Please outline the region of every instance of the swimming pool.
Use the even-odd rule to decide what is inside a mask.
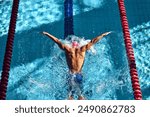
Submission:
[[[50,40],[41,35],[41,31],[47,31],[59,38],[63,40],[64,29],[63,17],[64,19],[63,10],[63,0],[38,0],[38,2],[28,1],[20,1],[20,5],[15,38],[13,54],[7,95],[7,99],[49,99],[53,100],[57,99],[59,100],[67,98],[67,87],[66,82],[68,67],[67,69],[64,53]],[[113,31],[113,33],[100,41],[95,45],[96,55],[90,53],[87,53],[83,69],[84,81],[84,94],[87,99],[109,99],[113,100],[122,99],[133,99],[133,95],[129,73],[127,61],[123,39],[119,14],[117,2],[114,0],[93,0],[80,0],[82,1],[74,0],[74,29],[75,35],[89,39],[90,39],[106,31]],[[138,72],[142,91],[144,99],[150,99],[150,60],[150,23],[149,0],[139,1],[141,0],[131,0],[133,1],[126,0],[125,2],[130,29],[131,37],[132,38]],[[0,59],[0,67],[2,67],[2,63],[7,35],[12,0],[0,1],[1,7],[0,11],[2,14],[2,18],[0,38]]]

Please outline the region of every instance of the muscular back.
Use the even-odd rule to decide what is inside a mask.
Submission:
[[[67,63],[69,68],[72,73],[74,73],[81,72],[84,61],[85,55],[85,51],[81,51],[80,48],[68,48],[70,49],[65,51]]]
[[[57,43],[60,48],[65,51],[67,63],[70,71],[73,73],[81,72],[84,61],[85,56],[85,52],[91,48],[91,46],[97,42],[105,36],[111,33],[112,32],[108,32],[101,34],[103,35],[97,36],[98,37],[92,39],[89,43],[79,48],[71,48],[61,43],[61,41],[54,36],[46,32],[43,32],[43,34],[47,36],[51,39],[56,43]]]

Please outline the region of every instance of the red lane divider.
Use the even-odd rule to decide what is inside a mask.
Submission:
[[[140,87],[139,82],[138,74],[136,69],[136,65],[135,61],[134,54],[132,46],[132,41],[131,43],[129,28],[127,19],[125,7],[124,2],[124,0],[118,0],[119,9],[120,13],[120,15],[122,26],[123,31],[124,35],[124,39],[126,50],[127,55],[130,69],[130,73],[132,85],[133,90],[134,94],[135,101],[136,100],[142,100],[142,95]]]
[[[9,75],[10,67],[11,62],[12,54],[14,39],[15,31],[16,27],[16,23],[18,11],[19,3],[20,0],[13,0],[13,4],[12,9],[10,22],[8,34],[6,47],[5,52],[3,64],[1,79],[0,88],[0,100],[5,100],[6,98],[7,88]]]

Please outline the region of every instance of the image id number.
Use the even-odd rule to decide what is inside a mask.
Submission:
[[[95,105],[89,105],[85,106],[79,105],[78,108],[78,113],[135,113],[135,106],[134,105],[128,106],[130,105],[112,105],[108,106],[102,105],[103,106],[98,105],[94,106]]]

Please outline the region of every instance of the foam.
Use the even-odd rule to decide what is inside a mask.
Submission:
[[[142,88],[150,87],[150,79],[149,81],[150,75],[150,61],[149,63],[150,59],[150,51],[147,50],[150,50],[150,20],[149,22],[141,24],[142,25],[137,25],[137,26],[130,30],[131,33],[131,37],[134,50],[135,57],[138,71],[141,85]]]

